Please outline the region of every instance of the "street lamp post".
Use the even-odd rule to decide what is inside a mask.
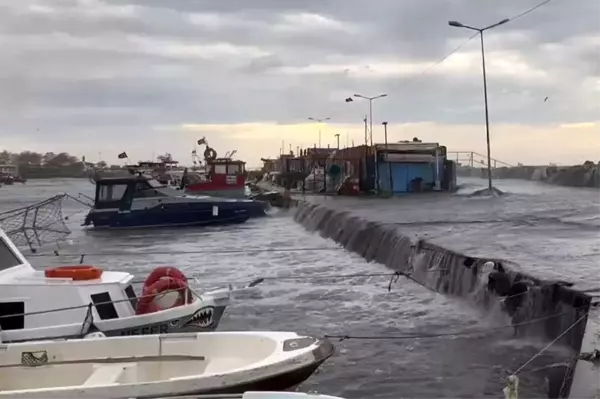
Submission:
[[[338,133],[334,135],[337,139],[337,148],[339,151],[340,147],[340,134]]]
[[[506,23],[510,21],[510,19],[505,19],[499,22],[483,28],[477,28],[460,23],[456,21],[449,21],[448,24],[453,27],[464,28],[479,32],[481,44],[482,62],[483,78],[484,100],[486,127],[487,157],[488,187],[489,193],[491,194],[493,189],[492,184],[491,159],[489,124],[488,102],[487,95],[487,84],[485,62],[484,42],[483,37],[483,32],[490,29]]]
[[[370,123],[369,121],[370,139],[370,144],[372,147],[373,143],[373,130],[372,126],[373,122],[372,113],[372,101],[379,98],[385,97],[388,95],[386,94],[381,94],[373,97],[369,97],[358,94],[354,94],[353,96],[357,98],[360,98],[365,99],[369,101],[369,117]]]
[[[331,119],[328,117],[320,119],[309,117],[308,119],[316,122],[319,123],[319,148],[321,148],[321,129],[320,124],[326,121]]]

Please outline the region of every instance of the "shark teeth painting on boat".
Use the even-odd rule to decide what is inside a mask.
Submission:
[[[213,306],[208,306],[202,308],[195,312],[189,320],[183,323],[183,327],[191,327],[208,328],[213,324],[214,320],[214,312],[215,310]]]

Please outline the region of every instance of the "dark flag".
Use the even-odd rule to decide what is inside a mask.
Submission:
[[[353,99],[350,97],[349,97],[345,99],[345,102],[349,103],[347,102],[353,102]]]
[[[199,145],[207,144],[205,137],[202,138],[197,141],[198,146]]]
[[[125,152],[123,152],[119,154],[118,157],[119,159],[123,159],[128,158],[127,153]]]

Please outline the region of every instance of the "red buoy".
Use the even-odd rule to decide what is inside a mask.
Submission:
[[[99,279],[103,273],[102,269],[94,266],[86,265],[75,265],[71,266],[61,266],[53,268],[47,269],[44,272],[46,278],[70,278],[74,281],[89,280]]]
[[[169,266],[159,266],[152,270],[153,271],[149,274],[144,282],[143,289],[143,293],[149,287],[162,278],[169,277],[181,280],[187,283],[187,279],[185,275],[177,268]]]
[[[163,310],[156,302],[156,297],[169,291],[177,293],[177,298],[175,302],[170,308],[181,306],[186,303],[186,292],[188,292],[188,297],[191,298],[191,294],[188,288],[187,282],[173,277],[163,277],[145,289],[145,291],[139,299],[138,297],[136,312],[137,315],[151,313]]]

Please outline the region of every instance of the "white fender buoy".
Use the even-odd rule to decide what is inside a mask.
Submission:
[[[95,332],[87,333],[84,337],[84,339],[91,339],[106,338],[106,336],[103,332],[97,331]]]

